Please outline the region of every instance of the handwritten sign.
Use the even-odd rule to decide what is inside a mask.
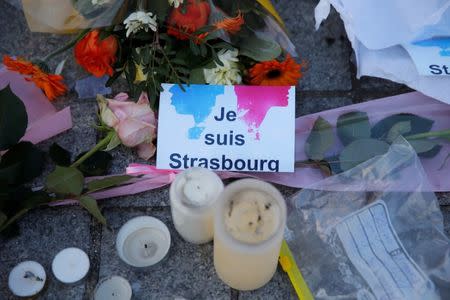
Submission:
[[[196,85],[184,86],[184,92],[179,85],[164,84],[160,99],[158,130],[157,165],[158,169],[186,169],[192,167],[203,167],[213,170],[236,171],[269,172],[293,172],[295,156],[295,87],[226,86],[204,85]]]
[[[450,76],[450,37],[438,37],[432,39],[414,42],[403,46],[408,52],[413,60],[420,75],[431,76]]]

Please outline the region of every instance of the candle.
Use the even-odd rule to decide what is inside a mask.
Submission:
[[[83,279],[87,274],[89,270],[90,266],[90,262],[88,257],[86,253],[82,250],[78,248],[66,248],[58,253],[54,258],[52,264],[52,269],[53,273],[58,280],[64,283],[69,284],[75,283]]]
[[[220,178],[213,172],[209,170],[201,168],[191,168],[177,175],[170,188],[170,202],[173,222],[177,231],[186,241],[198,244],[209,242],[213,239],[214,229],[213,219],[215,203],[224,187]]]
[[[155,264],[162,260],[166,255],[170,247],[171,240],[170,233],[166,225],[158,219],[147,216],[143,216],[132,219],[123,225],[118,234],[116,241],[116,247],[120,258],[129,265],[136,267],[147,267]]]
[[[94,300],[130,300],[132,296],[132,289],[129,283],[125,278],[118,276],[111,276],[113,277],[106,278],[100,281],[97,285],[94,292]]]
[[[26,261],[20,263],[13,268],[9,275],[8,282],[8,286],[11,291],[15,296],[24,297],[30,297],[38,294],[44,287],[46,280],[46,274],[44,269],[41,264],[33,261]]]
[[[214,225],[214,263],[217,274],[228,285],[239,290],[253,290],[261,287],[271,280],[276,270],[278,258],[286,222],[286,204],[280,192],[270,184],[254,179],[243,179],[228,185],[220,197],[215,215]]]

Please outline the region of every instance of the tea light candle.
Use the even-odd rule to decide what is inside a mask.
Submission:
[[[155,218],[147,216],[143,216],[132,219],[123,225],[118,234],[116,241],[116,247],[120,258],[129,265],[136,267],[147,267],[156,264],[164,258],[168,252],[171,242],[170,232],[165,224],[159,220]]]
[[[15,296],[24,297],[30,297],[36,295],[44,288],[46,280],[46,273],[42,265],[36,262],[32,261],[26,261],[20,263],[13,268],[9,275],[8,282],[8,286],[11,291]]]
[[[218,201],[218,207],[215,213],[214,228],[214,263],[217,274],[224,282],[233,288],[244,291],[257,289],[269,282],[276,271],[280,249],[286,224],[286,206],[285,201],[279,191],[270,184],[254,179],[243,179],[230,184],[225,188]]]
[[[52,265],[52,269],[53,273],[58,280],[64,283],[69,284],[75,283],[83,279],[87,274],[89,270],[90,266],[90,262],[88,257],[86,253],[82,250],[78,248],[66,248],[58,253],[53,260]]]
[[[118,276],[111,276],[113,277],[106,278],[102,280],[98,283],[94,292],[94,300],[130,300],[132,296],[132,289],[129,283],[125,278]]]
[[[170,188],[170,202],[173,222],[177,231],[186,241],[197,244],[209,242],[213,239],[214,229],[213,219],[215,203],[219,195],[223,190],[224,186],[218,175],[208,169],[198,168],[191,168],[177,175]]]

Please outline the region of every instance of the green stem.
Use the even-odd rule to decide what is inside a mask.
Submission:
[[[80,32],[80,33],[75,39],[71,41],[63,47],[56,50],[45,57],[43,59],[44,62],[46,62],[52,58],[68,50],[74,46],[75,46],[77,42],[83,38],[90,30],[91,29],[84,29],[84,30]]]
[[[106,147],[109,143],[116,133],[114,131],[110,131],[107,136],[99,142],[98,141],[97,145],[71,165],[71,167],[75,167],[75,168],[81,165],[84,161],[90,157],[95,153],[100,150]]]
[[[450,129],[446,129],[448,130],[437,131],[424,133],[414,135],[406,136],[405,138],[408,140],[415,140],[427,138],[438,137],[450,137]]]
[[[0,226],[0,232],[1,232],[16,221],[22,216],[28,212],[29,210],[30,209],[26,208],[19,211],[19,212],[7,221],[4,225]]]

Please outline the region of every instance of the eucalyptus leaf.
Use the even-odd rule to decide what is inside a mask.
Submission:
[[[367,113],[358,111],[346,113],[338,117],[337,124],[337,133],[343,145],[347,145],[357,139],[370,138],[371,130],[369,120]]]
[[[397,123],[393,125],[387,134],[386,139],[387,143],[392,143],[400,136],[402,136],[410,132],[412,128],[411,125],[411,121],[403,121]]]
[[[371,137],[375,139],[386,139],[392,127],[401,122],[410,122],[411,126],[411,130],[402,134],[404,135],[413,135],[430,131],[433,125],[434,121],[429,119],[424,118],[413,114],[404,113],[402,114],[396,114],[383,119],[373,126],[371,133]]]
[[[28,118],[26,109],[23,103],[12,91],[8,85],[4,89],[0,90],[0,151],[6,150],[19,142],[19,141],[24,135],[26,131],[28,123]]]
[[[126,182],[134,178],[133,176],[123,175],[119,175],[121,176],[114,176],[92,181],[88,183],[87,187],[89,192],[91,192],[108,188],[116,186]]]
[[[384,154],[388,151],[390,145],[383,141],[374,139],[361,139],[353,142],[344,148],[339,157],[340,165],[342,171],[346,171],[376,156]]]
[[[317,161],[323,160],[327,151],[331,148],[334,142],[334,137],[332,128],[331,124],[321,117],[319,117],[316,121],[310,134],[305,144],[305,153],[309,159]]]
[[[423,158],[431,158],[437,155],[440,151],[442,147],[442,146],[437,143],[438,142],[431,140],[424,139],[420,140],[414,140],[408,141],[410,144],[414,149],[418,155],[419,156]]]
[[[99,209],[97,201],[93,198],[89,196],[85,195],[84,195],[79,198],[79,200],[80,204],[94,216],[98,221],[104,225],[106,225],[106,220]]]
[[[282,49],[279,44],[272,40],[268,40],[262,39],[254,35],[241,40],[239,46],[240,44],[240,55],[246,56],[257,61],[267,61],[272,60],[278,57],[282,54]]]
[[[67,167],[71,165],[71,153],[56,143],[53,143],[50,148],[49,151],[49,155],[53,162],[58,165],[61,166]]]
[[[83,190],[84,182],[84,177],[82,173],[77,169],[73,167],[64,167],[56,166],[56,168],[53,172],[48,175],[46,182],[46,186],[49,191],[65,195],[72,195],[79,196]]]

